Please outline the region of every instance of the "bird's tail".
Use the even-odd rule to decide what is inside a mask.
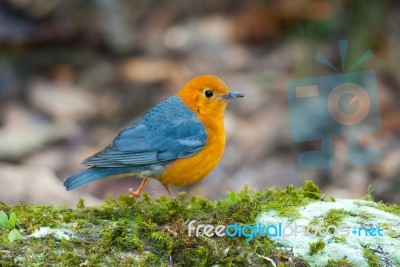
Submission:
[[[67,191],[69,191],[81,186],[85,185],[93,181],[112,176],[127,174],[131,173],[131,170],[128,168],[123,168],[103,167],[92,167],[88,169],[80,172],[72,176],[71,176],[64,181],[64,187],[65,185]]]

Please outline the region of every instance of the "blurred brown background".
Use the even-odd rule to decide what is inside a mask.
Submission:
[[[222,162],[206,179],[188,188],[176,189],[214,199],[224,197],[227,190],[240,190],[245,185],[257,190],[273,186],[301,185],[304,179],[312,179],[321,187],[327,196],[344,197],[364,196],[370,184],[375,199],[400,203],[400,92],[400,4],[395,1],[227,1],[151,1],[103,0],[81,1],[57,0],[2,0],[0,4],[0,201],[25,201],[73,205],[83,196],[89,204],[97,203],[108,194],[127,193],[128,187],[137,187],[141,181],[133,178],[118,180],[105,180],[91,184],[75,192],[65,192],[61,180],[84,168],[80,163],[83,159],[107,145],[119,131],[131,123],[152,106],[174,93],[190,78],[204,73],[220,75],[231,89],[243,91],[246,95],[244,99],[232,102],[226,114],[227,146]],[[353,166],[346,163],[346,139],[340,138],[334,141],[334,167],[330,170],[299,170],[296,160],[302,151],[316,148],[314,143],[296,143],[292,141],[285,84],[287,80],[305,77],[332,74],[331,70],[314,61],[315,54],[320,51],[336,64],[340,63],[337,44],[338,39],[349,39],[348,62],[354,62],[366,49],[371,49],[375,56],[360,68],[377,71],[383,127],[380,133],[366,136],[363,141],[379,148],[383,154],[381,164]],[[157,181],[151,181],[146,191],[155,196],[167,193]]]

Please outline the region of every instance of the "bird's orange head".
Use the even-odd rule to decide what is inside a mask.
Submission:
[[[243,97],[244,94],[237,92],[231,92],[223,81],[218,77],[211,75],[205,75],[192,78],[178,93],[178,95],[188,107],[200,117],[207,118],[222,118],[224,111],[229,100],[236,98]]]

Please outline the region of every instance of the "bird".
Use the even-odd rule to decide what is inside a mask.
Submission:
[[[113,141],[102,150],[87,158],[81,163],[89,168],[67,178],[64,182],[67,191],[77,188],[100,179],[133,175],[143,179],[137,190],[129,189],[129,195],[134,198],[138,198],[144,190],[149,178],[157,179],[165,188],[171,197],[175,197],[169,186],[183,186],[195,183],[203,179],[217,166],[223,155],[226,142],[226,136],[224,126],[224,112],[230,100],[244,97],[243,93],[235,91],[230,91],[226,84],[218,77],[213,75],[201,75],[190,80],[174,95],[162,101],[125,129],[119,132]]]

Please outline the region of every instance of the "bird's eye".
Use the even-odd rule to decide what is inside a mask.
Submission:
[[[214,93],[213,92],[213,91],[208,89],[204,91],[205,96],[208,98],[212,97]]]

